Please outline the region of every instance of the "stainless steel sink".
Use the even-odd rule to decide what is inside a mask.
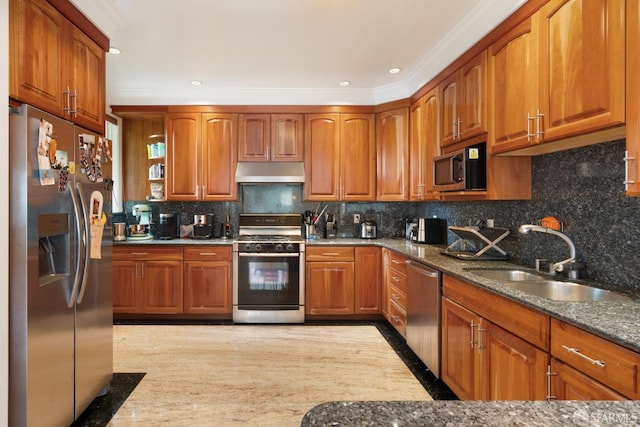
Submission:
[[[505,281],[503,284],[507,286],[524,292],[530,294],[557,301],[619,301],[632,300],[628,296],[615,292],[571,282],[565,282],[550,280],[536,280],[532,281]]]
[[[513,269],[468,269],[468,271],[472,271],[473,273],[488,279],[503,281],[515,281],[538,280],[546,280],[543,276],[533,273],[521,270]]]
[[[620,301],[631,300],[631,298],[623,294],[611,291],[571,282],[566,282],[548,279],[547,277],[519,269],[479,269],[470,268],[466,270],[479,276],[493,280],[501,281],[503,285],[516,289],[529,294],[557,301]]]

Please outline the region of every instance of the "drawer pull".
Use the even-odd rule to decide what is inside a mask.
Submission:
[[[393,300],[398,301],[400,300],[400,296],[397,294],[392,294],[391,296]]]
[[[401,279],[397,276],[392,276],[391,280],[392,279],[395,282],[400,282]]]
[[[132,252],[131,255],[139,256],[143,256],[148,255],[148,253],[140,252]]]
[[[214,252],[200,252],[199,255],[202,256],[215,256],[218,254]]]
[[[556,396],[552,394],[551,379],[552,376],[556,376],[559,375],[555,372],[552,372],[551,367],[552,366],[548,364],[546,376],[547,374],[547,395],[546,397],[548,401],[557,399],[557,396]]]
[[[589,357],[581,353],[580,352],[578,348],[574,348],[566,346],[567,345],[562,345],[562,347],[570,353],[574,354],[588,361],[592,364],[600,367],[605,368],[605,362],[600,360],[596,360]]]
[[[322,255],[325,256],[338,256],[339,254],[335,252],[323,252]]]
[[[392,259],[392,263],[396,264],[398,265],[404,263],[401,261],[399,261],[395,259]]]

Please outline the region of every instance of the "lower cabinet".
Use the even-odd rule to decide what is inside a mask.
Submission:
[[[115,247],[113,253],[113,313],[173,314],[181,313],[183,309],[182,259],[183,255],[182,247],[151,246],[142,245],[138,246]]]
[[[554,358],[551,360],[551,367],[550,371],[551,379],[550,399],[567,400],[626,400],[627,398],[589,377],[577,370]]]
[[[381,280],[382,276],[381,263],[382,255],[381,248],[365,246],[361,247],[335,246],[306,246],[305,298],[305,312],[309,315],[364,315],[381,313],[382,293]]]
[[[442,302],[442,359],[441,378],[459,398],[471,400],[545,400],[547,395],[547,368],[550,360],[547,351],[539,348],[493,322],[487,319],[484,315],[496,312],[495,318],[500,318],[503,314],[509,316],[518,316],[518,310],[527,309],[516,303],[497,297],[471,293],[474,287],[444,274],[444,288],[445,296]],[[462,305],[462,301],[456,301],[447,295],[448,289],[452,295],[467,295],[480,305],[474,307],[480,314]],[[545,326],[548,331],[548,318]],[[478,289],[482,294],[486,292]]]
[[[184,313],[218,314],[232,314],[232,269],[231,264],[232,252],[230,247],[210,246],[201,246],[197,247],[185,247],[184,252]]]
[[[406,321],[407,313],[406,309],[407,289],[406,263],[407,258],[393,251],[387,249],[383,249],[383,280],[384,298],[382,312],[393,327],[404,337],[406,336]]]

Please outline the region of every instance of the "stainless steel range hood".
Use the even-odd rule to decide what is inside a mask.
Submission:
[[[303,183],[305,180],[304,162],[238,162],[236,172],[235,182],[240,183]]]

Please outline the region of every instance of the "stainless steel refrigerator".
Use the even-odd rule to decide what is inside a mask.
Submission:
[[[9,426],[69,426],[98,395],[108,392],[113,368],[112,317],[112,254],[110,144],[98,135],[75,126],[71,123],[31,107],[25,105],[10,110],[10,237],[10,293]]]

